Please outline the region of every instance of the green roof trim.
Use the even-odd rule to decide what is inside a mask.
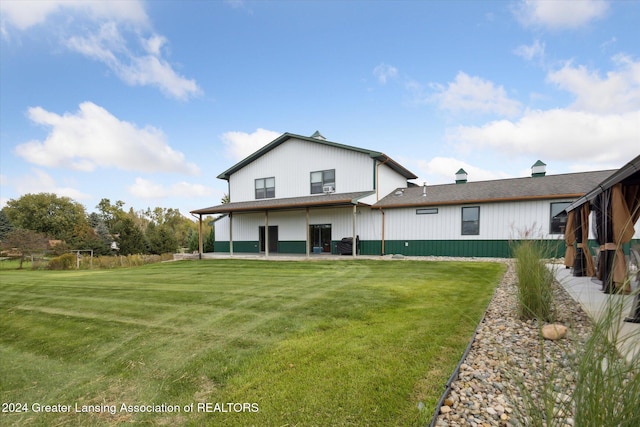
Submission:
[[[467,174],[467,172],[462,168],[460,168],[456,173],[456,175],[461,174]]]
[[[543,166],[548,166],[540,160],[537,160],[532,166],[532,167]]]
[[[217,176],[220,179],[229,180],[231,175],[254,161],[283,143],[290,139],[297,139],[309,142],[326,145],[338,148],[357,152],[369,155],[371,158],[385,163],[394,170],[408,179],[417,179],[417,176],[383,153],[342,144],[314,137],[308,137],[289,133],[285,133],[252,154]]]

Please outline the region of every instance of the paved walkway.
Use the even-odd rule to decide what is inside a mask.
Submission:
[[[612,295],[604,294],[601,290],[601,285],[599,281],[595,281],[590,277],[574,277],[571,269],[567,269],[562,265],[555,264],[549,266],[555,270],[556,279],[581,306],[591,316],[596,320],[607,314],[607,309],[614,309],[618,315],[616,320],[619,326],[618,345],[618,350],[630,360],[640,352],[640,324],[624,322],[624,317],[633,317],[632,308],[634,308],[635,299],[634,295],[638,292],[638,282],[632,282],[632,295]]]

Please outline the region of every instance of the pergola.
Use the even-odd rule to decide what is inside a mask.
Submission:
[[[593,189],[566,208],[568,219],[565,237],[567,248],[565,256],[565,266],[574,268],[574,276],[596,276],[602,281],[603,291],[607,293],[630,290],[629,282],[625,282],[627,269],[626,262],[622,247],[633,238],[635,225],[640,217],[640,154]],[[589,230],[589,213],[594,211],[594,221],[593,228],[599,247],[598,267],[594,265],[588,244]]]

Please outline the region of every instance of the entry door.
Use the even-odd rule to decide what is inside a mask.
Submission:
[[[331,252],[331,224],[320,224],[318,225],[310,225],[310,232],[312,248],[318,247],[322,247],[322,252]]]
[[[269,252],[272,253],[278,252],[278,226],[269,226]],[[260,252],[265,252],[265,226],[259,226],[259,240]]]

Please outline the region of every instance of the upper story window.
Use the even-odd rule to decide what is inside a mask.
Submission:
[[[275,177],[268,178],[255,179],[255,199],[271,198],[275,198]]]
[[[311,194],[318,194],[326,192],[331,192],[335,191],[335,169],[321,171],[311,172],[311,184],[310,182],[311,190]]]
[[[462,220],[461,235],[479,235],[479,215],[480,209],[479,205],[474,207],[462,207]]]
[[[572,203],[568,202],[557,202],[550,204],[550,234],[564,234],[566,227],[568,215],[566,211],[563,211]]]

